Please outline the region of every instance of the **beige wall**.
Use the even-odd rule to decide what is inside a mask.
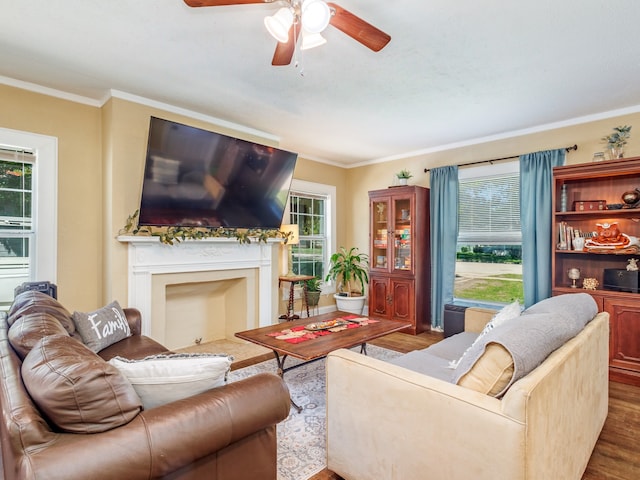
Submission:
[[[102,302],[102,205],[101,116],[98,108],[6,86],[0,85],[0,127],[51,136],[58,138],[58,238],[57,281],[59,299],[70,308],[81,310],[93,308]]]
[[[127,303],[126,246],[116,240],[119,231],[138,206],[145,158],[149,119],[152,115],[264,143],[269,141],[198,120],[121,99],[113,98],[100,108],[0,85],[0,97],[3,107],[0,111],[0,127],[58,137],[59,153],[58,204],[58,278],[59,298],[69,309],[88,310],[101,306],[113,298]],[[337,246],[356,246],[368,253],[368,190],[385,188],[393,183],[393,174],[404,167],[413,172],[411,183],[428,186],[429,180],[425,168],[496,158],[577,144],[579,151],[569,153],[567,163],[589,162],[594,152],[603,150],[600,138],[609,133],[614,126],[625,124],[635,125],[640,130],[640,113],[604,120],[465,147],[352,169],[345,169],[300,158],[294,176],[298,179],[334,185],[337,189]],[[633,130],[625,156],[640,155],[640,131]],[[332,300],[324,298],[321,305],[327,304]]]
[[[568,147],[578,144],[578,150],[567,153],[567,164],[590,162],[594,152],[603,151],[604,146],[600,139],[604,136],[612,133],[612,128],[621,125],[636,125],[631,131],[631,138],[625,149],[625,157],[640,156],[640,113],[633,114],[535,133],[523,135],[517,137],[411,157],[406,159],[382,163],[350,169],[347,174],[347,181],[352,200],[350,204],[351,214],[353,228],[349,228],[348,241],[368,252],[368,228],[366,224],[368,216],[368,204],[367,191],[377,189],[383,189],[393,184],[394,174],[404,168],[409,169],[413,175],[409,183],[429,187],[429,174],[423,170],[447,165],[461,164],[483,160],[501,158],[544,150]]]

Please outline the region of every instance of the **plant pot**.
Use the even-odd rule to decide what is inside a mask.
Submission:
[[[358,315],[362,315],[366,299],[365,295],[348,297],[334,294],[334,298],[336,301],[337,309],[340,311],[351,313]]]
[[[310,306],[316,306],[318,305],[321,293],[320,291],[307,291],[306,293],[307,305]]]
[[[399,185],[403,185],[403,186],[408,184],[408,179],[406,178],[398,178]]]

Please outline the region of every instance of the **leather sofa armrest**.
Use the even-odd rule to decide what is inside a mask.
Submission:
[[[126,316],[127,321],[129,325],[132,335],[141,335],[141,313],[138,309],[134,308],[122,308]]]
[[[477,307],[470,307],[465,310],[464,331],[468,332],[479,333],[483,330],[485,326],[493,317],[497,312],[496,310],[492,309]]]
[[[57,440],[44,449],[24,456],[16,478],[45,478],[55,480],[82,480],[90,478],[115,479],[159,478],[167,475],[252,434],[274,426],[288,416],[290,409],[290,398],[288,389],[282,379],[275,374],[263,373],[210,390],[194,396],[144,411],[127,424],[105,432],[89,435],[59,434]],[[86,450],[88,444],[92,454],[77,454]]]
[[[148,438],[153,447],[152,456],[152,477],[164,475],[196,459],[207,455],[256,432],[274,425],[287,418],[291,407],[289,390],[283,380],[275,374],[263,373],[246,378],[183,400],[151,409],[142,413],[146,426]]]

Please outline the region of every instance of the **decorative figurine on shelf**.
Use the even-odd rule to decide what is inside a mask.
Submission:
[[[580,270],[577,268],[570,268],[566,271],[568,276],[572,281],[571,288],[577,288],[576,282],[580,277]]]
[[[609,223],[605,222],[601,224],[599,223],[596,224],[597,228],[596,235],[593,237],[585,241],[585,247],[590,248],[622,249],[627,247],[631,244],[631,240],[629,236],[620,232],[618,226],[618,222]]]
[[[583,282],[583,288],[587,290],[596,290],[599,283],[596,278],[585,278]]]
[[[634,258],[630,258],[629,260],[628,258],[628,265],[626,266],[626,270],[629,271],[638,271],[639,269],[638,264],[638,260]]]

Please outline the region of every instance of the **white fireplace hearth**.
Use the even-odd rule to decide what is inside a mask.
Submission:
[[[153,338],[171,349],[186,347],[195,343],[225,339],[234,340],[234,332],[269,325],[277,320],[278,240],[270,240],[266,244],[255,241],[250,244],[241,244],[235,239],[217,239],[189,240],[171,245],[162,244],[157,237],[135,236],[119,236],[118,241],[128,244],[128,306],[140,309],[142,316],[142,333]]]

